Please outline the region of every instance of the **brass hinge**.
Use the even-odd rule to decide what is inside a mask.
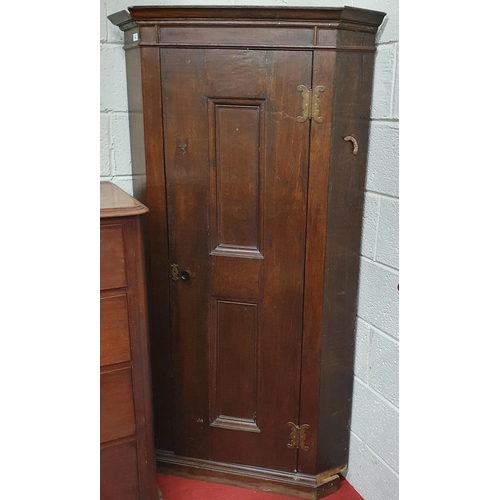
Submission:
[[[306,86],[300,84],[297,88],[302,94],[302,101],[301,105],[303,112],[302,116],[298,116],[297,119],[298,122],[304,122],[309,119],[314,119],[318,123],[322,123],[324,120],[324,118],[320,116],[319,103],[320,105],[319,97],[319,93],[325,91],[325,86],[316,86],[314,89],[308,90]]]
[[[287,448],[292,449],[301,449],[305,451],[309,450],[309,447],[305,445],[306,436],[305,431],[310,428],[310,424],[302,424],[300,427],[292,422],[288,422],[287,424],[291,429],[290,438],[291,442],[287,444]]]

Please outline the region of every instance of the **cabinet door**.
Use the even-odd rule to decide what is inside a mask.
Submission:
[[[288,448],[290,432],[287,422],[298,422],[302,329],[306,204],[309,148],[309,121],[299,123],[296,118],[302,114],[300,85],[311,85],[312,53],[305,51],[284,51],[214,49],[164,48],[161,54],[169,250],[171,268],[171,327],[174,374],[174,451],[177,455],[291,471],[297,467],[297,452]]]

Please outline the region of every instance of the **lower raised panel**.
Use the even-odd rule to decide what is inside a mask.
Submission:
[[[100,500],[137,500],[140,498],[139,494],[139,482],[137,464],[137,451],[135,441],[115,445],[101,449],[100,464]]]
[[[291,473],[255,467],[182,457],[169,452],[157,450],[157,472],[166,473],[196,479],[277,493],[306,499],[317,500],[337,491],[339,484],[340,477],[336,471],[325,472],[316,476],[297,473]]]
[[[212,387],[210,402],[211,421],[213,426],[243,431],[260,432],[257,422],[258,406],[258,304],[218,299],[213,298],[213,304],[215,317],[211,337],[210,347],[212,355],[211,373]]]
[[[235,417],[231,417],[224,415],[219,415],[211,424],[212,427],[216,427],[228,429],[245,431],[254,432],[260,433],[260,430],[256,423],[254,419],[247,419]]]

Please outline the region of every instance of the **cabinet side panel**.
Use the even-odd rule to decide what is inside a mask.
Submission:
[[[332,153],[331,157],[327,215],[327,228],[322,327],[321,367],[317,465],[318,472],[335,469],[342,470],[347,464],[349,444],[353,380],[354,340],[357,303],[360,249],[371,95],[374,53],[340,52],[336,55],[334,109],[335,119],[331,134]],[[354,154],[353,144],[343,139],[352,135],[358,143],[358,152]]]
[[[137,45],[126,50],[126,64],[127,86],[128,110],[132,167],[134,197],[140,201],[145,203],[145,186],[146,178],[144,124],[142,90],[142,79],[140,49]]]
[[[137,196],[142,196],[142,201],[150,210],[144,219],[145,227],[146,270],[148,287],[148,299],[152,384],[156,449],[172,450],[172,430],[171,410],[173,403],[172,388],[169,289],[169,271],[167,233],[167,217],[163,133],[160,57],[160,49],[155,47],[142,47],[129,51],[140,54],[140,90],[143,108],[143,121],[145,165],[145,182]],[[134,174],[141,172],[139,164],[138,170],[133,166]],[[131,77],[133,81],[137,75]]]

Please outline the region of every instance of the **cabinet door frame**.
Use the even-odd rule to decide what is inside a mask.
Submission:
[[[312,51],[258,50],[195,48],[162,48],[161,53],[166,190],[169,242],[169,265],[191,272],[190,281],[170,280],[171,327],[174,377],[174,400],[177,425],[174,452],[179,455],[296,472],[297,451],[286,446],[290,440],[289,421],[297,422],[300,404],[300,375],[303,303],[304,261],[306,237],[307,183],[309,163],[310,121],[303,123],[296,119],[303,107],[299,85],[311,85]],[[232,392],[232,384],[240,383],[242,394],[247,389],[236,368],[233,378],[218,379],[221,368],[234,362],[218,340],[224,332],[228,341],[232,338],[220,323],[222,317],[236,325],[235,314],[254,322],[255,356],[233,344],[234,356],[241,355],[242,371],[250,361],[255,363],[255,387],[253,416],[238,417],[244,402],[235,395],[226,405],[233,414],[220,413],[218,396]],[[231,211],[246,209],[246,196],[256,197],[255,231],[240,231]],[[258,172],[254,187],[250,189],[245,177],[253,150],[237,143],[240,136],[256,142],[254,154]],[[240,163],[245,170],[237,177],[233,172]],[[218,227],[231,219],[233,226]],[[226,222],[215,214],[221,210]],[[229,189],[242,191],[236,197]]]

